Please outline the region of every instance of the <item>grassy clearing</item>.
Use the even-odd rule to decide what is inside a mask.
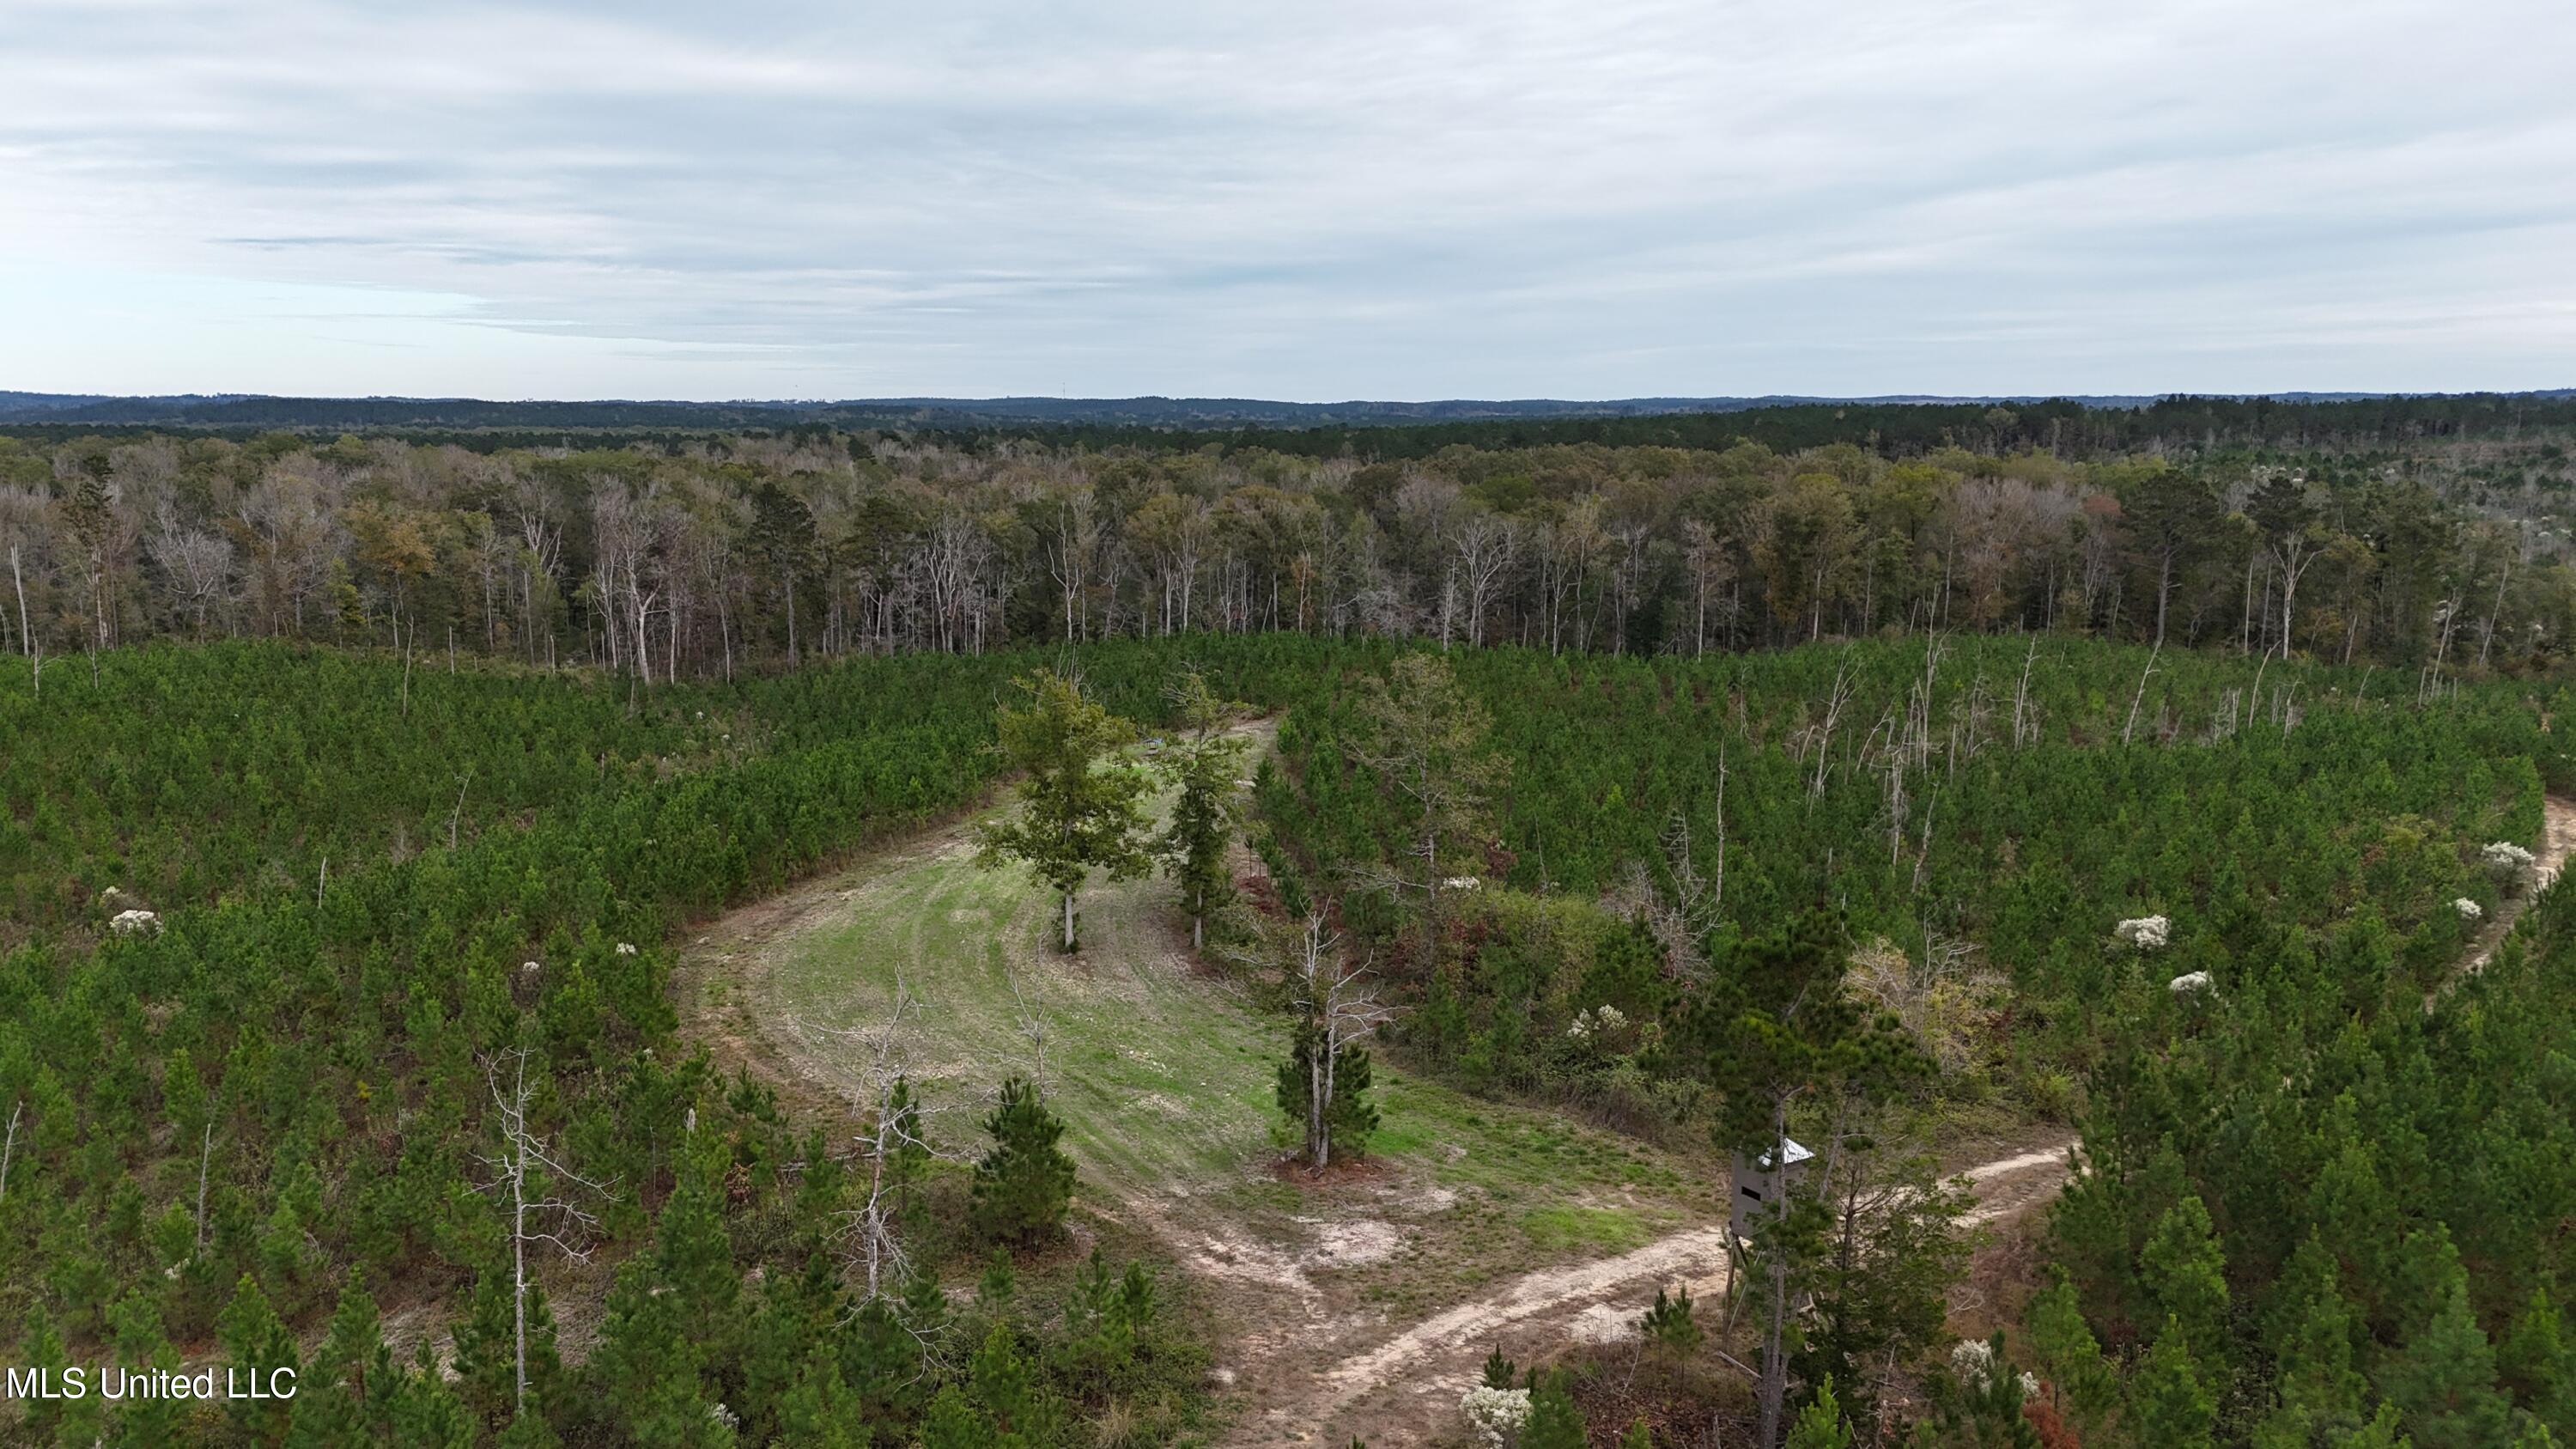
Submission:
[[[947,1109],[951,1138],[972,1136],[974,1115],[1004,1074],[1035,1072],[1040,1050],[1023,1025],[1032,1015],[1043,1023],[1045,1076],[1052,1103],[1068,1123],[1067,1146],[1089,1175],[1118,1193],[1205,1183],[1234,1175],[1270,1141],[1270,1071],[1284,1049],[1284,1031],[1260,1017],[1223,981],[1193,976],[1156,911],[1156,887],[1143,882],[1098,887],[1083,908],[1084,951],[1068,958],[1045,945],[1053,902],[1020,871],[981,871],[962,841],[864,882],[827,918],[779,943],[770,972],[776,1003],[816,1046],[813,1056],[828,1069],[837,1055],[854,1063],[861,1048],[832,1041],[829,1031],[880,1024],[892,1013],[898,981],[914,1012],[906,1040],[915,1080],[933,1105]]]
[[[835,1041],[830,1032],[882,1022],[891,1013],[898,977],[915,1013],[908,1039],[915,1078],[958,1141],[973,1136],[973,1118],[1002,1074],[1033,1069],[1037,1053],[1023,1022],[1033,1013],[1044,1022],[1047,1085],[1087,1179],[1117,1196],[1230,1189],[1243,1207],[1294,1203],[1297,1190],[1246,1176],[1285,1149],[1286,1133],[1273,1104],[1274,1071],[1286,1048],[1285,1024],[1258,1009],[1235,984],[1192,968],[1159,884],[1107,883],[1092,890],[1083,911],[1084,950],[1068,958],[1047,945],[1053,902],[1018,871],[980,871],[963,843],[952,843],[861,882],[836,909],[774,945],[769,980],[775,1006],[798,1027],[824,1069],[855,1067],[861,1048]],[[1409,1184],[1511,1205],[1597,1197],[1649,1197],[1682,1206],[1708,1179],[1670,1154],[1549,1112],[1484,1101],[1390,1067],[1380,1068],[1382,1124],[1371,1153]],[[1551,1226],[1533,1236],[1562,1246],[1566,1234]]]
[[[1382,1123],[1365,1164],[1322,1183],[1284,1180],[1273,1169],[1291,1142],[1272,1100],[1287,1027],[1237,983],[1195,965],[1168,884],[1158,880],[1095,883],[1082,902],[1082,951],[1069,957],[1053,950],[1054,900],[1023,871],[977,869],[970,820],[799,891],[773,915],[721,924],[701,943],[689,972],[702,1026],[825,1090],[855,1086],[868,1049],[835,1033],[885,1022],[900,984],[912,1008],[905,1055],[943,1144],[972,1151],[983,1141],[977,1122],[999,1080],[1036,1063],[1026,1020],[1043,1020],[1045,1079],[1081,1172],[1080,1203],[1112,1224],[1161,1223],[1177,1254],[1216,1276],[1200,1283],[1220,1338],[1274,1336],[1280,1322],[1353,1345],[1499,1288],[1530,1269],[1624,1253],[1664,1234],[1702,1224],[1722,1208],[1710,1162],[1580,1123],[1556,1111],[1475,1098],[1380,1059],[1376,1074]]]

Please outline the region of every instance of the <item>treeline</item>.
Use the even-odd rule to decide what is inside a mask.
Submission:
[[[2576,423],[2576,394],[2553,392],[2336,398],[2170,396],[2132,407],[2069,399],[2006,402],[1799,401],[1716,411],[1644,411],[1619,415],[1467,419],[1405,425],[1153,429],[1092,423],[1040,428],[941,429],[948,439],[1027,437],[1059,445],[1272,451],[1306,457],[1396,461],[1427,459],[1450,447],[1504,450],[1551,446],[1664,447],[1719,451],[1745,440],[1784,452],[1851,443],[1891,457],[1919,456],[1951,447],[2011,453],[2040,450],[2078,458],[2099,458],[2138,451],[2195,452],[2223,449],[2305,452],[2389,448],[2431,439],[2514,438],[2526,432],[2562,434]]]
[[[824,402],[495,401],[466,398],[322,398],[251,396],[111,397],[0,393],[0,430],[22,438],[65,441],[86,429],[130,433],[155,427],[241,439],[254,431],[452,433],[471,448],[477,438],[579,434],[610,448],[641,432],[670,436],[815,430],[1156,450],[1257,450],[1380,461],[1422,458],[1454,444],[1490,449],[1573,443],[1722,449],[1741,439],[1790,450],[1851,441],[1900,455],[1983,442],[2007,450],[2044,449],[2083,456],[2140,449],[2376,447],[2432,438],[2510,437],[2526,429],[2563,430],[2576,422],[2576,389],[2513,393],[2026,398],[1684,398],[1298,403],[1232,398],[893,398]]]
[[[854,655],[1217,632],[1510,643],[1554,653],[1703,654],[1896,631],[2034,629],[2447,673],[2544,666],[2576,636],[2576,580],[2567,567],[2565,451],[2534,436],[2448,451],[2099,457],[2036,451],[1999,419],[1991,432],[1898,457],[1843,441],[1815,447],[1708,436],[1705,446],[1444,446],[1398,462],[1269,450],[1068,449],[1023,442],[965,445],[813,429],[626,450],[477,452],[382,439],[85,438],[42,447],[0,440],[0,647],[39,660],[155,638],[253,637],[385,646],[413,659],[468,651],[542,666],[587,661],[651,681],[722,678]]]

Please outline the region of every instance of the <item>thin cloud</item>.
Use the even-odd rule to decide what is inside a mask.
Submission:
[[[1509,0],[1284,7],[961,5],[862,14],[842,5],[202,3],[21,3],[0,16],[0,284],[43,294],[0,339],[0,386],[474,394],[528,378],[560,396],[1091,392],[1233,393],[1291,397],[2529,386],[2561,384],[2576,347],[2576,288],[2562,261],[2576,214],[2576,109],[2560,74],[2576,21],[2560,4],[2182,0],[2152,6],[1860,0],[1834,7]]]

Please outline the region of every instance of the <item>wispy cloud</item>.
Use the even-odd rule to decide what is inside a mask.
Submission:
[[[1829,7],[1611,0],[1209,6],[1162,0],[927,6],[612,4],[14,3],[0,17],[0,304],[0,386],[675,396],[1152,391],[1305,397],[2562,385],[2575,380],[2576,105],[2561,74],[2576,28],[2567,7],[2521,0],[2100,4],[1849,0]]]

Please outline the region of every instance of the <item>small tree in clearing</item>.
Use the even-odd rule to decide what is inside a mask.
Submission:
[[[1059,1232],[1068,1207],[1075,1174],[1074,1162],[1058,1148],[1064,1124],[1046,1108],[1034,1084],[1015,1075],[1003,1084],[998,1105],[984,1124],[994,1143],[974,1169],[972,1215],[976,1230],[994,1241],[1030,1246]]]
[[[1010,768],[1025,775],[1018,792],[1022,809],[1009,820],[989,822],[979,829],[979,863],[988,869],[1019,860],[1061,894],[1062,950],[1075,949],[1076,897],[1094,869],[1106,870],[1113,879],[1133,879],[1149,870],[1152,860],[1142,839],[1148,827],[1142,804],[1148,780],[1140,770],[1106,759],[1136,739],[1135,727],[1085,696],[1078,680],[1042,670],[1018,682],[1030,699],[1026,707],[1000,709],[998,749]]]
[[[1640,1332],[1647,1341],[1675,1360],[1686,1357],[1702,1343],[1703,1331],[1695,1320],[1692,1300],[1686,1287],[1678,1287],[1676,1297],[1659,1287],[1655,1300],[1639,1321]]]
[[[1366,969],[1341,967],[1338,960],[1340,937],[1328,929],[1323,912],[1309,914],[1291,957],[1291,987],[1301,1016],[1289,1058],[1279,1069],[1277,1099],[1280,1108],[1303,1132],[1302,1158],[1314,1168],[1328,1167],[1337,1144],[1349,1155],[1363,1155],[1367,1138],[1378,1127],[1378,1113],[1366,1098],[1371,1086],[1371,1060],[1361,1043],[1393,1014],[1368,994]]]
[[[1194,948],[1204,948],[1206,916],[1232,895],[1226,857],[1239,817],[1237,774],[1249,741],[1225,733],[1226,718],[1239,707],[1219,699],[1196,668],[1188,670],[1171,691],[1181,727],[1165,757],[1164,770],[1179,790],[1168,827],[1155,843],[1167,872],[1179,885],[1192,920]]]

